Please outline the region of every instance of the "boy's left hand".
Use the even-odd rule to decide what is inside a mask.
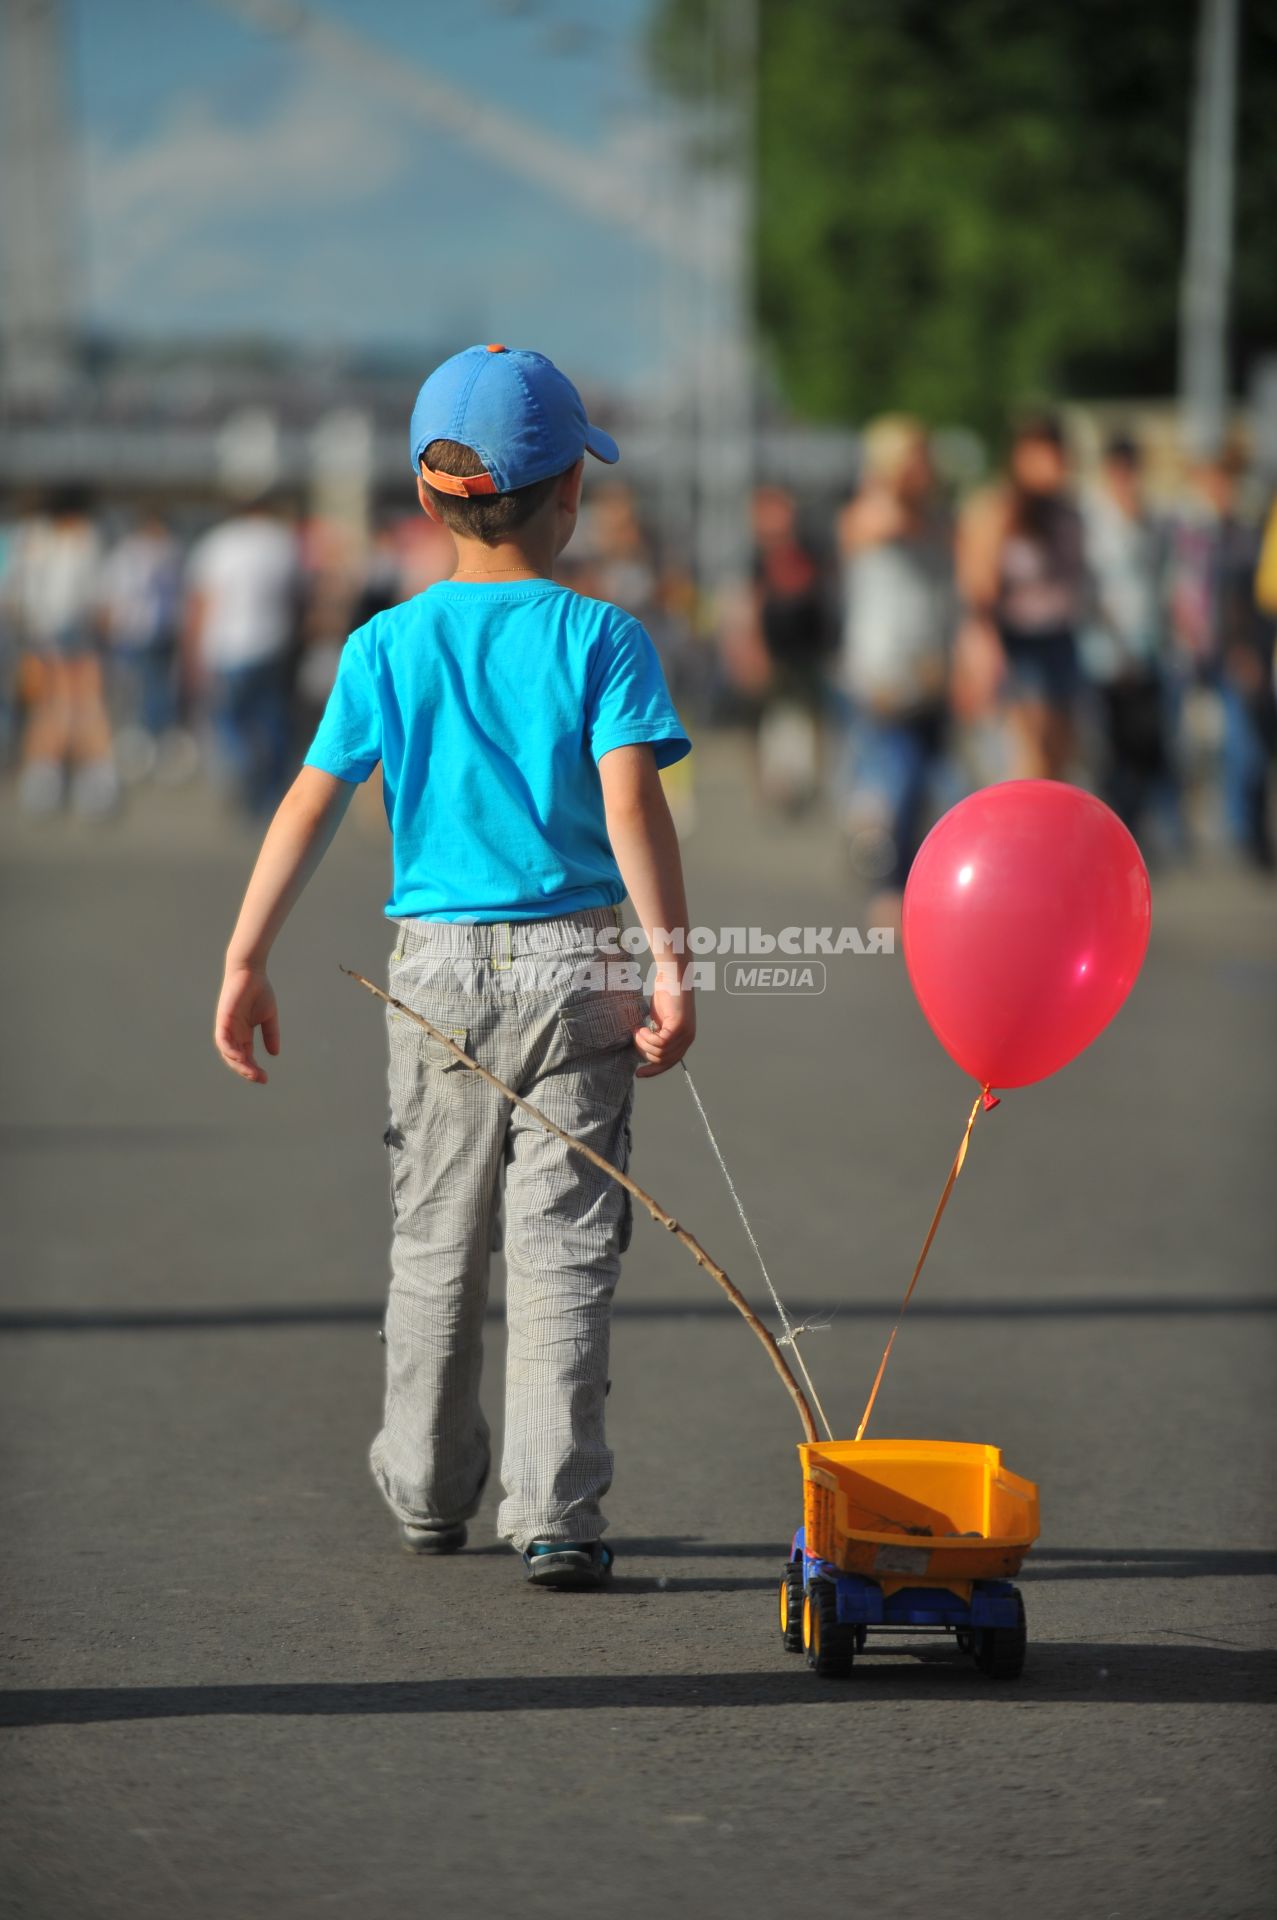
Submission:
[[[648,1078],[664,1073],[678,1063],[694,1041],[696,1030],[695,998],[691,991],[658,984],[652,996],[650,1023],[638,1029],[635,1035],[635,1044],[646,1063],[636,1069],[636,1078]]]
[[[254,1050],[254,1030],[260,1026],[265,1049],[272,1057],[280,1053],[280,1031],[275,993],[263,969],[246,966],[227,967],[215,1017],[214,1042],[221,1057],[232,1071],[248,1082],[266,1084],[268,1075],[256,1060]]]

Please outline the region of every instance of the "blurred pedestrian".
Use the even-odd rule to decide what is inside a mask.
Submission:
[[[1260,613],[1271,622],[1277,623],[1277,496],[1270,504],[1265,522],[1255,583],[1256,600]]]
[[[366,542],[352,540],[350,528],[315,520],[309,526],[305,552],[308,585],[303,642],[292,689],[292,723],[298,735],[311,738],[336,680],[347,636],[405,599],[404,566],[398,519],[383,515],[374,522]]]
[[[181,549],[160,513],[149,507],[107,554],[100,579],[100,610],[109,649],[111,688],[117,723],[116,756],[124,777],[141,778],[159,769],[162,752],[168,767],[186,767],[189,757],[189,742],[179,734],[176,659],[182,570]]]
[[[16,750],[20,707],[19,692],[20,651],[18,641],[17,610],[17,589],[18,521],[5,515],[0,521],[0,768],[8,768]]]
[[[1218,694],[1222,718],[1221,769],[1225,824],[1231,842],[1244,859],[1264,872],[1274,869],[1274,852],[1269,814],[1271,763],[1277,730],[1271,666],[1272,630],[1258,599],[1261,530],[1240,511],[1237,489],[1246,464],[1238,447],[1230,446],[1193,468],[1191,497],[1171,531],[1169,599],[1174,642],[1185,678]]]
[[[1167,631],[1163,597],[1168,534],[1147,507],[1143,487],[1143,464],[1139,445],[1130,435],[1116,434],[1104,444],[1098,484],[1086,495],[1083,508],[1088,560],[1094,583],[1094,612],[1081,640],[1083,660],[1102,702],[1108,758],[1102,781],[1105,797],[1133,834],[1140,835],[1150,810],[1160,801],[1176,848],[1184,848],[1185,836],[1168,732],[1173,707],[1168,686]]]
[[[1070,463],[1063,431],[1054,416],[1043,414],[1023,420],[1013,436],[1006,481],[970,502],[959,528],[959,584],[982,639],[997,657],[1001,696],[1012,735],[1016,771],[1024,777],[1064,778],[1075,750],[1076,709],[1080,687],[1078,633],[1089,611],[1091,591],[1081,518],[1070,492]]]
[[[384,515],[376,523],[356,588],[349,623],[352,631],[364,625],[377,614],[399,604],[406,597],[403,558],[396,519]]]
[[[96,627],[102,552],[83,489],[67,486],[51,497],[47,510],[19,525],[12,564],[12,595],[19,640],[28,660],[25,689],[28,708],[21,749],[20,804],[29,812],[48,815],[63,805],[69,778],[71,802],[77,811],[93,817],[111,813],[119,798]]]
[[[299,546],[294,530],[282,520],[269,500],[262,499],[211,529],[193,547],[187,570],[188,601],[184,639],[188,668],[207,685],[214,741],[222,775],[235,798],[251,815],[268,812],[281,798],[289,769],[290,743],[289,683],[291,650],[298,625],[302,580]]]
[[[622,607],[651,630],[653,612],[660,613],[657,604],[658,577],[647,535],[640,519],[631,488],[613,483],[600,490],[589,520],[592,569],[599,596]]]
[[[899,895],[925,829],[925,808],[945,751],[948,659],[955,614],[952,526],[938,490],[926,431],[920,422],[906,416],[887,416],[870,424],[863,437],[864,463],[861,488],[839,517],[838,531],[843,583],[842,679],[851,710],[842,822],[856,869],[882,881],[888,893]]]
[[[641,622],[651,638],[672,696],[681,700],[687,689],[691,632],[689,619],[680,616],[676,594],[668,596],[632,488],[613,482],[601,489],[586,518],[583,562],[576,582],[577,590],[621,607]],[[662,785],[679,833],[684,837],[694,830],[696,814],[693,760],[689,755],[662,770]]]
[[[831,621],[823,569],[815,550],[799,530],[796,501],[785,488],[765,485],[754,497],[754,612],[768,671],[757,733],[757,775],[765,799],[794,810],[809,803],[818,791],[822,750],[822,729],[828,706],[826,671],[830,649]]]

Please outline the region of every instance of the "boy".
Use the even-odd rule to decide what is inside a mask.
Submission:
[[[252,1044],[258,1026],[268,1054],[280,1052],[278,1010],[265,970],[271,945],[338,828],[355,787],[381,762],[395,873],[386,911],[401,930],[390,963],[390,989],[573,1135],[625,1168],[634,1079],[668,1071],[693,1042],[696,1015],[679,966],[688,921],[679,852],[657,771],[690,751],[648,635],[628,614],[555,585],[550,572],[575,528],[586,451],[614,463],[617,445],[588,421],[578,391],[543,355],[494,345],[458,353],[424,382],[411,419],[411,459],[422,509],[453,533],[458,559],[452,576],[352,634],[315,739],[264,840],[228,950],[214,1038],[225,1063],[248,1082],[266,1082]],[[612,1476],[604,1429],[611,1299],[631,1221],[624,1191],[529,1120],[412,1023],[388,1009],[392,1239],[385,1418],[371,1451],[372,1470],[410,1552],[452,1552],[463,1546],[489,1470],[488,1431],[478,1400],[488,1263],[504,1174],[509,1343],[500,1531],[523,1555],[529,1580],[550,1587],[597,1587],[611,1570],[600,1503]],[[627,890],[657,963],[651,1005],[615,984],[617,909]]]

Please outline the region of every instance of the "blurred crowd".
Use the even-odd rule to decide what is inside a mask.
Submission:
[[[865,429],[860,486],[838,514],[830,547],[803,527],[794,497],[771,487],[756,496],[754,616],[737,643],[738,681],[755,686],[758,778],[765,794],[798,806],[828,778],[855,869],[896,895],[935,812],[974,786],[1005,777],[1067,778],[1093,787],[1112,805],[1152,858],[1183,858],[1216,829],[1248,866],[1272,872],[1271,775],[1277,732],[1274,643],[1277,632],[1277,505],[1247,510],[1244,460],[1235,446],[1187,468],[1173,497],[1150,500],[1141,445],[1131,433],[1112,433],[1086,486],[1076,485],[1066,434],[1053,416],[1024,418],[1011,439],[1004,474],[955,505],[939,482],[926,428],[908,417],[882,418]],[[821,751],[833,732],[836,763],[822,776]]]
[[[206,770],[229,804],[253,816],[266,814],[281,796],[305,745],[302,735],[323,704],[339,646],[326,624],[335,616],[355,623],[417,585],[379,533],[353,579],[337,560],[333,528],[300,522],[281,501],[264,496],[183,537],[157,505],[97,515],[81,489],[65,487],[0,530],[0,745],[18,764],[18,804],[32,815],[51,815],[64,809],[101,817],[117,812],[128,787],[145,780],[175,786]],[[333,579],[341,571],[341,607],[334,606]]]
[[[335,516],[302,516],[288,500],[263,494],[214,520],[184,524],[152,503],[97,511],[83,489],[66,486],[0,525],[0,765],[15,772],[18,805],[31,815],[114,816],[142,781],[171,786],[207,777],[228,808],[252,818],[268,815],[292,778],[322,712],[346,637],[378,612],[429,587],[452,570],[451,536],[416,511],[389,511],[368,530]],[[569,567],[571,586],[629,607],[642,618],[662,652],[672,685],[688,691],[691,591],[684,573],[659,568],[629,492],[603,490],[589,509]]]
[[[677,701],[695,724],[747,724],[762,801],[794,812],[829,794],[855,871],[885,894],[897,892],[934,814],[976,784],[1011,776],[1069,778],[1096,788],[1155,858],[1187,858],[1201,837],[1222,837],[1256,870],[1273,870],[1270,781],[1277,733],[1273,649],[1277,622],[1277,509],[1257,499],[1236,447],[1186,469],[1175,492],[1151,495],[1138,438],[1114,432],[1081,486],[1059,421],[1041,414],[1019,423],[1000,477],[954,501],[921,422],[892,415],[865,428],[857,487],[844,503],[803,501],[776,485],[755,494],[753,582],[711,606],[680,559],[660,550],[631,491],[607,482],[594,489],[563,578],[575,589],[624,605],[652,632]],[[386,513],[367,531],[262,496],[215,519],[177,521],[153,505],[97,513],[83,492],[66,488],[0,525],[0,763],[13,767],[19,805],[32,815],[114,815],[134,784],[212,779],[227,805],[253,818],[267,814],[285,790],[318,721],[347,633],[450,571],[450,537],[418,513]]]

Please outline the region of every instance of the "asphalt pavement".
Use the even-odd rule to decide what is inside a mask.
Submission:
[[[801,1506],[795,1413],[750,1335],[672,1238],[640,1216],[617,1303],[612,1390],[614,1591],[594,1597],[534,1593],[493,1533],[494,1489],[462,1556],[435,1564],[401,1555],[365,1467],[378,1412],[388,1216],[381,1014],[338,965],[384,977],[385,836],[367,808],[351,819],[277,949],[284,1049],[264,1090],[233,1080],[209,1044],[220,957],[255,844],[190,791],[144,795],[123,824],[32,826],[0,799],[5,1059],[0,1087],[6,1670],[0,1693],[4,1915],[300,1919],[329,1911],[383,1920],[451,1909],[476,1916],[851,1913],[972,1920],[1267,1920],[1277,1893],[1273,1813],[1277,1237],[1274,1185],[1277,898],[1223,865],[1154,881],[1154,936],[1145,973],[1116,1025],[1072,1067],[984,1116],[877,1405],[876,1433],[991,1441],[1041,1488],[1043,1534],[1022,1575],[1032,1639],[1023,1681],[995,1687],[949,1651],[862,1660],[848,1683],[821,1682],[778,1644],[775,1581]],[[797,1314],[832,1320],[803,1347],[834,1424],[850,1434],[965,1118],[970,1091],[921,1021],[898,955],[831,958],[823,995],[706,993],[692,1068],[775,1275]],[[686,848],[695,920],[712,926],[867,925],[828,824],[760,817],[731,742],[700,751],[699,823]],[[679,1073],[640,1087],[634,1171],[758,1300],[762,1285]],[[493,1312],[485,1394],[497,1420],[503,1331]]]

